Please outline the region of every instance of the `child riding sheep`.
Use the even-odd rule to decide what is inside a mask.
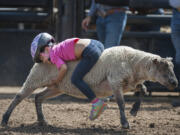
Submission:
[[[46,33],[39,33],[34,39],[31,45],[31,54],[34,61],[34,62],[39,63],[41,62],[49,64],[55,64],[59,71],[58,76],[58,77],[53,79],[50,85],[57,85],[62,80],[66,73],[68,69],[68,68],[65,62],[72,61],[80,59],[80,61],[74,70],[73,75],[72,73],[71,81],[83,94],[87,96],[87,98],[91,101],[92,105],[92,109],[89,116],[90,120],[94,120],[95,119],[105,110],[107,106],[103,101],[103,100],[96,98],[96,96],[89,86],[88,85],[83,79],[84,77],[91,69],[96,63],[104,49],[104,47],[102,43],[96,40],[75,38],[67,39],[61,42],[56,44],[54,38],[50,34]]]

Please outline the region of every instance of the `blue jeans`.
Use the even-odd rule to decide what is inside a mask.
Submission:
[[[120,43],[122,36],[124,30],[126,25],[127,19],[127,14],[123,12],[118,12],[111,14],[104,18],[99,16],[97,17],[96,24],[97,35],[99,40],[103,43],[105,48],[108,48],[114,46],[120,45]]]
[[[85,48],[82,54],[82,58],[78,64],[73,72],[71,79],[71,81],[83,94],[87,96],[90,101],[91,101],[97,96],[94,93],[88,85],[83,79],[85,75],[89,72],[94,65],[95,65],[104,49],[104,47],[102,43],[96,40],[91,40],[90,44]]]
[[[180,78],[180,12],[179,12],[175,9],[173,9],[173,15],[171,21],[171,28],[172,32],[171,33],[171,37],[173,44],[174,47],[176,52],[175,57],[175,63],[176,61],[175,66],[175,71],[178,78]]]
[[[180,65],[180,12],[178,12],[178,11],[174,9],[173,12],[173,16],[171,22],[171,31],[172,29],[171,38],[176,52],[175,59],[176,63],[179,63]]]

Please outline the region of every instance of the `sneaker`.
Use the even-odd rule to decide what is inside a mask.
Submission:
[[[89,118],[90,120],[94,120],[103,112],[104,112],[105,109],[107,109],[107,104],[104,103],[104,101],[97,98],[93,100],[92,103],[92,107]]]

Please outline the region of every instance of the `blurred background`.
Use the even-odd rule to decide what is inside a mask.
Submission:
[[[0,0],[0,47],[1,45],[0,54],[0,86],[21,86],[25,80],[33,64],[33,62],[30,53],[30,44],[35,35],[41,32],[47,32],[51,34],[55,37],[57,42],[59,42],[67,38],[75,37],[86,38],[92,38],[97,39],[95,17],[92,20],[87,31],[83,30],[81,26],[82,20],[87,16],[91,4],[91,0]],[[172,15],[172,10],[169,4],[168,0],[100,0],[98,1],[111,6],[123,5],[129,7],[127,11],[127,24],[124,32],[122,36],[121,45],[133,46],[134,48],[142,50],[161,55],[163,57],[174,57],[175,51],[172,44],[170,35],[171,33],[170,23]],[[147,86],[152,90],[161,91],[167,90],[158,84],[155,84],[147,82]],[[179,92],[179,89],[175,90]]]

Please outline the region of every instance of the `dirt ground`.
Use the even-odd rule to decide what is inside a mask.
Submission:
[[[119,115],[119,111],[118,107],[115,102],[108,102],[108,108],[99,118],[94,121],[89,121],[88,117],[91,106],[86,100],[81,100],[73,98],[66,96],[61,96],[57,98],[46,101],[43,105],[43,111],[48,125],[44,126],[38,126],[36,123],[36,115],[33,96],[30,97],[19,104],[12,114],[9,121],[8,127],[0,127],[0,135],[180,135],[180,107],[172,107],[170,103],[171,103],[171,99],[167,98],[163,98],[163,100],[156,100],[159,98],[151,98],[145,97],[150,100],[145,100],[142,104],[141,108],[136,117],[130,116],[129,112],[134,101],[130,100],[126,102],[126,114],[130,125],[130,129],[126,130],[122,129],[120,123]],[[7,92],[3,94],[0,88],[0,121],[2,120],[2,116],[5,111],[12,100],[15,93],[9,92],[8,87],[2,90]]]

